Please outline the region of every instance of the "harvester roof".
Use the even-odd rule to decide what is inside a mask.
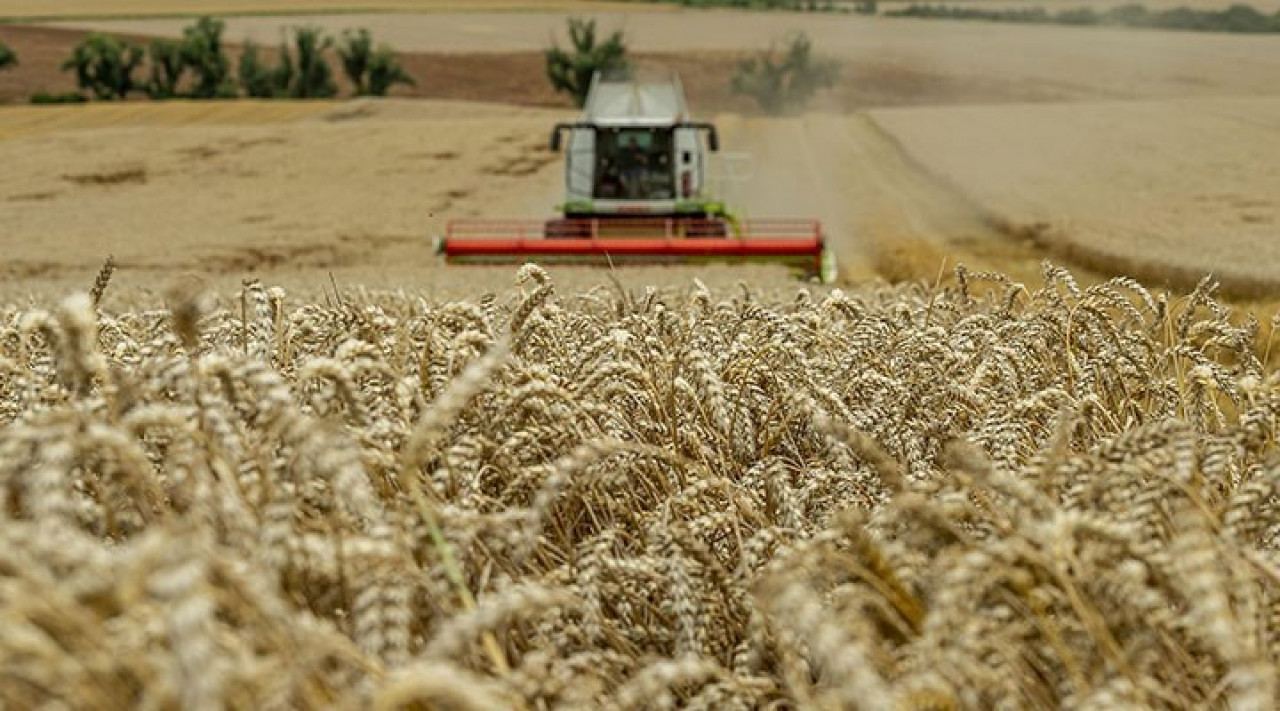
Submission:
[[[682,87],[677,76],[663,79],[595,80],[584,109],[586,120],[592,123],[610,125],[670,125],[689,119],[688,111]]]

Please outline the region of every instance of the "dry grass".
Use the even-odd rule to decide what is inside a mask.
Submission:
[[[93,288],[52,308],[0,308],[0,605],[6,625],[0,640],[0,706],[96,708],[848,708],[1273,707],[1280,645],[1275,449],[1280,377],[1261,363],[1255,325],[1219,305],[1206,285],[1184,298],[1159,297],[1124,279],[1085,289],[1051,266],[1039,290],[960,271],[955,288],[869,288],[850,294],[606,290],[563,295],[538,267],[520,270],[517,290],[471,302],[432,303],[403,293],[352,292],[308,300],[252,282],[231,299],[177,286],[164,309],[133,304],[111,292],[109,264]]]

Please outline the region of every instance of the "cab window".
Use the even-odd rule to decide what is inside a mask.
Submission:
[[[648,128],[597,129],[596,142],[597,156],[595,197],[602,199],[641,200],[668,200],[674,198],[674,172],[672,168],[673,146],[673,131],[669,129]]]

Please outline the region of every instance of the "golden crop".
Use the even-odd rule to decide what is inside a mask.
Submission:
[[[338,105],[328,101],[304,102],[289,102],[258,100],[243,100],[212,105],[190,101],[178,101],[158,103],[100,103],[74,106],[7,106],[0,114],[0,141],[56,132],[129,128],[155,129],[197,125],[220,126],[241,124],[266,125],[289,123],[320,115]]]
[[[961,271],[956,288],[884,287],[782,298],[741,292],[604,290],[559,296],[544,271],[525,266],[511,295],[442,305],[395,293],[334,294],[309,304],[252,283],[231,303],[194,292],[173,294],[169,309],[112,311],[99,286],[52,309],[0,308],[0,705],[9,708],[718,708],[1272,708],[1280,634],[1276,435],[1280,379],[1259,360],[1255,325],[1214,302],[1209,287],[1171,301],[1122,278],[1085,290],[1051,266],[1039,291]]]

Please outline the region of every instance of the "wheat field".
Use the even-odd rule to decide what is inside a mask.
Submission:
[[[1104,271],[1132,276],[1146,283],[1171,283],[1190,289],[1205,273],[1213,273],[1234,296],[1270,296],[1280,287],[1275,236],[1280,217],[1280,171],[1274,167],[1280,152],[1280,98],[1252,96],[1184,101],[1140,101],[876,111],[873,119],[898,142],[904,151],[997,218],[1029,234],[1052,255]]]
[[[1272,708],[1280,637],[1276,432],[1280,385],[1257,322],[1218,303],[1208,281],[1187,296],[1155,294],[1124,278],[1082,289],[1067,272],[1047,264],[1037,288],[959,269],[954,285],[775,290],[681,288],[561,292],[544,270],[526,265],[506,292],[471,301],[435,302],[404,292],[291,293],[251,281],[236,295],[176,286],[163,306],[111,292],[109,264],[92,290],[54,303],[0,306],[0,612],[0,705],[9,708],[432,708],[436,709],[661,708]]]
[[[153,104],[137,103],[102,103],[73,107],[23,106],[6,107],[0,114],[0,141],[68,131],[102,130],[126,128],[153,131],[158,128],[199,126],[258,125],[269,126],[294,122],[331,112],[342,104],[330,101],[296,102],[242,100],[212,105],[205,103],[179,101]]]

